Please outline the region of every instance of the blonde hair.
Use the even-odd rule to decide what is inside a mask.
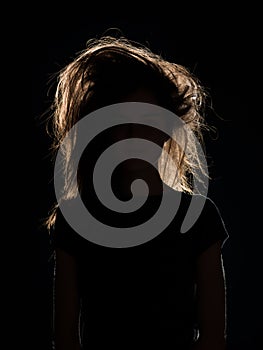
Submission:
[[[170,157],[161,157],[159,163],[159,170],[162,180],[169,186],[177,190],[192,193],[193,189],[193,177],[198,175],[200,171],[207,176],[206,171],[197,148],[197,140],[202,143],[202,132],[206,125],[203,114],[205,105],[206,93],[196,77],[184,66],[170,62],[141,44],[130,41],[123,37],[117,38],[110,36],[103,36],[102,38],[89,40],[84,50],[79,53],[71,62],[59,71],[58,80],[55,96],[51,109],[52,134],[53,142],[52,146],[55,154],[61,145],[67,133],[79,120],[90,112],[107,105],[120,101],[121,97],[141,86],[147,86],[160,97],[160,105],[170,110],[180,117],[192,132],[192,137],[187,136],[187,153],[176,143],[175,138],[171,138],[163,145]],[[75,194],[70,191],[71,175],[68,166],[71,160],[74,147],[74,140],[66,144],[63,148],[65,180],[63,199],[71,199]],[[54,224],[55,216],[53,210],[48,220],[48,228]],[[171,171],[171,159],[176,163],[177,172]]]

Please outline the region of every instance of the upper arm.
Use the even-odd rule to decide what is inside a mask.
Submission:
[[[197,260],[197,268],[196,272],[197,282],[198,313],[200,332],[200,337],[203,337],[214,343],[219,342],[223,342],[225,338],[226,315],[225,294],[225,282],[221,248],[222,241],[218,241],[211,246],[200,255]]]
[[[58,248],[56,252],[55,288],[54,309],[54,319],[55,335],[56,349],[78,349],[79,339],[79,311],[80,307],[77,272],[77,266],[74,257],[70,255],[63,250]]]

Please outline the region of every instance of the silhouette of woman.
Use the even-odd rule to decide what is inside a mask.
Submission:
[[[222,218],[214,202],[208,198],[198,219],[188,232],[182,235],[179,231],[192,197],[203,195],[193,193],[193,179],[199,172],[206,173],[196,146],[196,140],[202,141],[202,129],[207,126],[202,115],[206,95],[198,80],[183,66],[169,62],[142,45],[121,37],[104,36],[99,39],[91,39],[85,48],[60,73],[52,111],[54,146],[55,153],[63,143],[64,191],[49,216],[46,223],[53,237],[55,255],[54,312],[54,339],[56,350],[100,349],[111,346],[115,349],[144,348],[177,349],[220,350],[225,349],[226,295],[221,249],[228,236]],[[176,114],[197,137],[187,140],[187,153],[173,138],[156,128],[134,123],[120,124],[96,135],[85,150],[78,165],[78,189],[72,188],[72,175],[68,167],[74,155],[74,142],[62,143],[68,132],[81,119],[100,108],[122,102],[138,102],[159,106]],[[100,222],[123,229],[141,224],[155,214],[161,202],[164,191],[175,203],[179,192],[181,196],[180,207],[173,220],[159,235],[144,243],[121,249],[96,244],[81,236],[68,224],[60,209],[60,203],[75,200],[78,190],[86,207]],[[149,185],[149,193],[146,201],[141,208],[131,213],[117,213],[104,206],[97,197],[92,184],[93,170],[99,155],[113,143],[134,137],[151,140],[165,150],[176,165],[177,171],[172,171],[168,159],[158,154],[158,170],[142,159],[133,158],[119,164],[112,176],[112,189],[117,198],[124,202],[132,198],[130,185],[134,179],[142,178]]]

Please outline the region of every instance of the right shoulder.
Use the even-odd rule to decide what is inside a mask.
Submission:
[[[56,210],[55,218],[53,227],[51,235],[52,235],[52,240],[55,251],[56,250],[60,249],[71,255],[75,255],[79,254],[80,249],[83,245],[83,238],[70,226],[62,212],[59,205]]]

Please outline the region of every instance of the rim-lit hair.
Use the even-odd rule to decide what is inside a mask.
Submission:
[[[206,94],[198,79],[186,68],[181,65],[167,61],[160,55],[154,53],[148,48],[140,44],[130,41],[123,37],[117,38],[106,36],[99,39],[93,39],[87,42],[86,48],[82,51],[67,65],[59,72],[56,91],[51,111],[53,149],[55,154],[67,133],[78,121],[89,113],[99,108],[122,101],[125,96],[141,87],[149,88],[157,97],[159,105],[173,112],[183,120],[193,133],[187,134],[187,152],[178,145],[174,139],[170,139],[163,145],[170,157],[166,157],[164,151],[158,162],[160,175],[164,183],[179,191],[193,193],[193,177],[198,178],[200,171],[206,175],[206,168],[202,162],[197,147],[197,141],[202,142],[202,131],[206,126],[203,115]],[[71,189],[72,173],[69,168],[74,148],[74,140],[70,140],[62,149],[64,157],[63,169],[65,176],[64,192],[61,199],[70,199],[75,197],[77,189]],[[55,217],[51,215],[48,224],[49,228],[53,223]],[[177,172],[175,168],[173,162],[175,162]]]

